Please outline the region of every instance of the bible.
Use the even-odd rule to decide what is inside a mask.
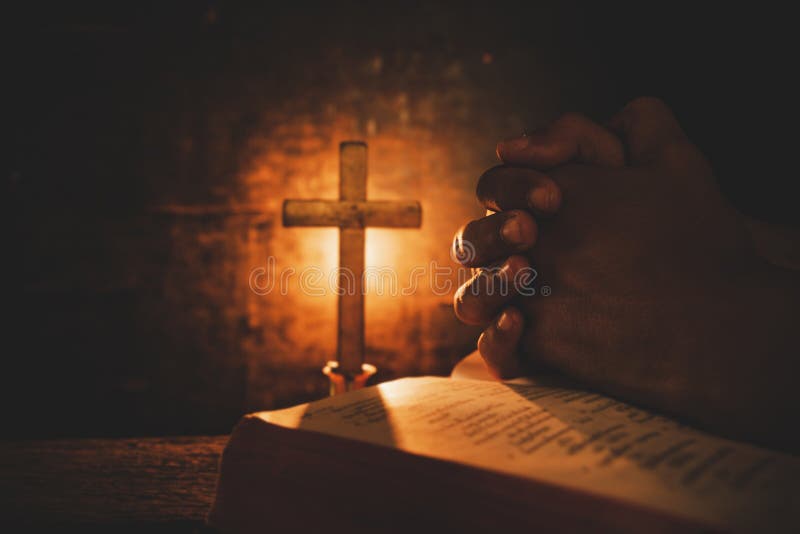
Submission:
[[[503,382],[479,380],[468,372],[466,379],[435,377],[405,378],[291,408],[248,415],[235,427],[222,457],[216,497],[208,518],[209,524],[223,532],[239,533],[308,531],[385,532],[434,531],[501,532],[505,529],[545,530],[686,531],[800,531],[798,490],[800,462],[795,456],[713,436],[598,393],[582,390],[555,378],[523,379]]]

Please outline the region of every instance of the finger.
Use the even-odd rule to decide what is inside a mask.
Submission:
[[[454,309],[457,316],[463,323],[475,325],[484,325],[489,323],[510,300],[520,294],[528,294],[531,284],[535,278],[535,272],[529,265],[527,260],[521,256],[510,256],[500,267],[488,269],[482,269],[456,291],[454,298]]]
[[[607,167],[624,167],[625,159],[624,148],[619,138],[611,131],[580,114],[570,113],[562,116],[545,129],[521,137],[500,142],[497,147],[497,155],[505,164],[528,166],[540,169],[547,169],[570,162],[574,162]]]
[[[688,140],[685,135],[672,111],[662,100],[651,97],[641,97],[632,101],[619,113],[613,117],[609,123],[609,127],[613,130],[623,139],[628,150],[629,161],[633,164],[646,164],[660,159],[663,154],[665,148],[679,144],[687,144]]]
[[[532,247],[536,240],[537,234],[537,225],[529,213],[519,210],[512,210],[497,213],[472,221],[460,229],[455,235],[452,246],[452,256],[461,264],[468,267],[485,266],[516,253],[524,251]]]
[[[495,211],[504,211],[516,209],[529,209],[540,215],[552,215],[560,208],[562,198],[560,189],[554,181],[548,176],[530,168],[518,167],[512,167],[501,165],[492,168],[485,172],[479,180],[477,188],[477,195],[480,202],[488,209]]]
[[[520,311],[512,307],[508,307],[500,315],[482,334],[478,341],[478,351],[484,359],[490,372],[497,378],[505,379],[517,377],[523,374],[518,348],[524,325],[524,321]]]

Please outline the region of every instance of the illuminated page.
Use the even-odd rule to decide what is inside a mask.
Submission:
[[[800,475],[800,460],[784,454],[711,436],[601,395],[573,389],[545,385],[425,377],[403,379],[290,409],[255,414],[270,423],[292,428],[300,428],[399,449],[409,452],[628,500],[732,530],[768,530],[787,525],[799,526],[794,512],[800,508],[797,486]]]

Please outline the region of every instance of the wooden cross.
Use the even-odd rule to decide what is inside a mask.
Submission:
[[[421,205],[415,201],[366,201],[367,159],[367,144],[362,142],[351,141],[340,143],[340,191],[339,200],[285,200],[283,206],[283,226],[338,226],[340,255],[337,345],[337,359],[340,371],[347,377],[355,377],[361,374],[364,362],[364,284],[363,275],[365,267],[365,230],[366,226],[379,227],[419,227],[421,223]]]

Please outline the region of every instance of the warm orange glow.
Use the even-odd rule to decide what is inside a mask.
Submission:
[[[404,235],[397,229],[386,229],[375,228],[367,230],[365,263],[367,267],[381,267],[392,266],[398,269],[402,262],[400,261],[403,256],[408,257],[408,253],[401,248]]]
[[[255,327],[261,324],[275,340],[275,354],[316,367],[336,354],[337,297],[329,283],[339,264],[338,228],[283,228],[281,221],[282,201],[287,198],[314,199],[337,199],[339,192],[339,142],[351,139],[361,139],[368,143],[367,200],[416,200],[422,203],[422,228],[368,228],[366,235],[365,267],[373,276],[367,280],[367,292],[365,301],[367,360],[377,363],[370,354],[408,354],[409,359],[420,352],[425,328],[438,328],[434,321],[453,321],[448,308],[451,294],[432,294],[428,277],[420,277],[414,286],[410,283],[414,269],[427,268],[433,260],[443,266],[453,267],[448,251],[448,242],[457,222],[469,218],[477,206],[472,197],[464,201],[455,195],[452,184],[461,179],[466,159],[453,157],[453,140],[433,138],[430,130],[395,121],[391,130],[375,119],[364,122],[342,112],[320,124],[313,124],[300,117],[286,116],[265,139],[253,139],[253,152],[261,154],[244,178],[249,204],[263,205],[270,214],[269,224],[275,227],[269,241],[251,249],[248,266],[263,265],[265,258],[273,255],[277,273],[293,269],[285,293],[262,296],[249,308],[249,323]],[[302,292],[298,285],[300,273],[309,267],[317,268],[323,276],[318,285],[325,288],[323,294],[311,296]],[[409,100],[402,95],[389,101],[401,118],[411,113]]]

